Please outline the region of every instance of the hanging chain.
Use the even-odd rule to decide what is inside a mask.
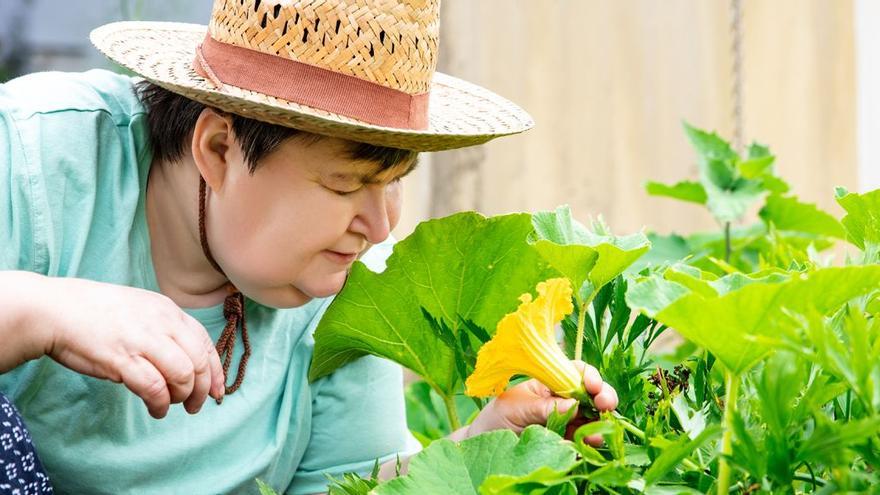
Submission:
[[[730,22],[732,66],[731,73],[732,78],[731,87],[731,93],[733,104],[732,119],[733,135],[732,144],[738,153],[743,153],[743,127],[742,104],[742,88],[743,84],[742,77],[742,0],[730,0]]]

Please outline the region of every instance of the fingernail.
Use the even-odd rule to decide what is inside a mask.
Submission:
[[[562,401],[557,402],[557,410],[561,413],[566,412],[578,402],[574,399],[567,399]]]

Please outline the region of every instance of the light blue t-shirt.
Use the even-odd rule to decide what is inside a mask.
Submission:
[[[0,391],[10,397],[24,417],[57,493],[121,494],[130,493],[257,493],[255,478],[260,478],[281,493],[302,494],[327,491],[326,476],[352,471],[369,472],[377,458],[382,462],[414,447],[405,423],[401,368],[376,357],[365,357],[310,385],[307,374],[313,347],[312,332],[330,301],[324,298],[294,309],[277,310],[248,301],[246,311],[252,353],[242,387],[219,405],[209,398],[199,414],[189,416],[180,405],[173,406],[164,420],[151,419],[142,401],[121,385],[77,374],[44,357],[0,376]],[[146,181],[151,160],[145,112],[128,77],[98,70],[75,74],[36,73],[0,85],[0,269],[26,270],[58,277],[76,277],[159,291],[152,263],[144,206]],[[221,306],[185,310],[198,319],[216,341],[225,324]],[[365,260],[374,270],[382,268],[391,248],[387,243],[374,247]],[[242,349],[239,337],[230,370],[236,370]]]

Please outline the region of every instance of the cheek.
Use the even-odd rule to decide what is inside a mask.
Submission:
[[[321,251],[335,246],[348,229],[347,219],[350,214],[346,205],[316,191],[305,188],[298,190],[288,190],[280,194],[269,194],[265,191],[250,191],[251,194],[242,194],[223,208],[225,216],[221,230],[222,239],[216,240],[223,245],[224,259],[220,262],[230,268],[228,275],[233,276],[233,270],[242,283],[255,286],[279,286],[293,283],[300,277],[314,270],[314,265],[322,262]]]

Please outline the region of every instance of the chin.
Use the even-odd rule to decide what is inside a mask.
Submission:
[[[293,286],[286,286],[288,287],[262,291],[253,294],[245,293],[248,298],[262,305],[278,309],[286,309],[298,307],[304,305],[310,301],[315,297],[300,290]]]
[[[341,291],[347,278],[347,272],[343,272],[338,274],[333,274],[322,277],[321,280],[314,283],[309,283],[312,281],[307,281],[303,284],[298,285],[298,290],[307,295],[313,298],[323,298],[335,295]]]

